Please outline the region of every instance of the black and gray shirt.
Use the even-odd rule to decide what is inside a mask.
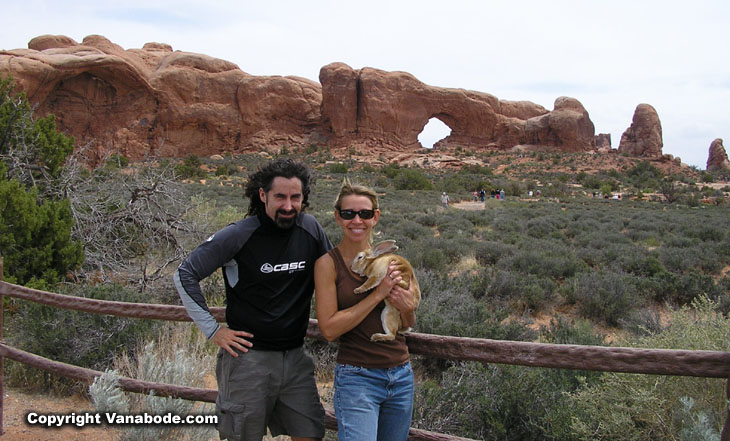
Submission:
[[[333,247],[323,229],[313,216],[306,214],[298,215],[295,226],[289,229],[281,229],[266,214],[249,217],[223,228],[194,250],[181,264],[174,275],[175,284],[188,314],[209,339],[220,329],[208,308],[198,282],[222,267],[226,293],[226,322],[231,329],[250,332],[255,336],[250,339],[254,348],[264,350],[287,350],[301,346],[307,330],[311,299],[314,287],[314,262]]]

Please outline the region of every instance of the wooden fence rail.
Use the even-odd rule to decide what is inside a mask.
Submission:
[[[486,362],[537,367],[647,374],[723,378],[730,379],[730,352],[651,349],[550,344],[442,336],[417,333],[407,333],[406,338],[410,353],[432,358]],[[0,259],[0,302],[5,295],[57,307],[94,313],[128,317],[174,321],[191,321],[184,307],[180,306],[107,301],[51,293],[2,282],[2,264]],[[82,381],[86,381],[102,373],[49,360],[0,344],[0,368],[5,357]],[[214,390],[190,388],[184,391],[177,386],[142,382],[132,379],[125,379],[121,385],[123,389],[143,393],[153,390],[162,395],[166,393],[183,398],[204,401],[215,401]],[[463,440],[465,439],[411,428],[409,440]],[[322,339],[316,320],[310,319],[307,337]],[[721,441],[730,441],[729,410],[722,433]],[[224,308],[211,308],[212,315],[219,321],[224,321]],[[328,428],[336,428],[334,417],[328,410],[327,422]],[[0,430],[2,430],[2,395],[0,395]],[[725,390],[730,399],[730,381]],[[2,311],[0,307],[0,333],[2,322]],[[3,384],[0,380],[0,394]],[[183,393],[190,395],[174,395]]]

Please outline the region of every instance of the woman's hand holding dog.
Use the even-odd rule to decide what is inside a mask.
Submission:
[[[398,265],[392,260],[389,266],[387,275],[383,278],[382,282],[378,285],[371,295],[375,295],[381,301],[390,296],[393,290],[402,279],[401,275],[402,271],[398,270]]]
[[[393,307],[395,307],[400,313],[403,326],[409,328],[415,325],[415,310],[417,307],[414,296],[414,290],[412,282],[407,290],[402,288],[401,286],[395,285],[387,296],[387,299]]]

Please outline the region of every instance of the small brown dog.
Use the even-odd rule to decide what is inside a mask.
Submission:
[[[401,273],[402,280],[397,284],[407,290],[410,284],[413,284],[414,301],[416,308],[420,302],[421,296],[420,288],[413,269],[409,262],[404,257],[393,254],[398,248],[393,240],[387,240],[378,243],[370,249],[361,252],[352,260],[351,269],[356,273],[368,279],[353,291],[357,294],[365,292],[379,285],[387,273],[391,261],[395,261],[397,268]],[[381,314],[381,320],[385,333],[376,333],[371,336],[371,341],[390,341],[395,339],[397,332],[408,332],[411,328],[403,328],[399,310],[394,307],[385,298],[385,307]]]

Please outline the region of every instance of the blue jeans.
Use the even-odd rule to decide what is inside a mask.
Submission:
[[[414,377],[410,362],[396,368],[374,369],[338,364],[335,369],[335,384],[334,404],[338,425],[338,440],[343,441],[407,441],[412,414],[414,389]]]

